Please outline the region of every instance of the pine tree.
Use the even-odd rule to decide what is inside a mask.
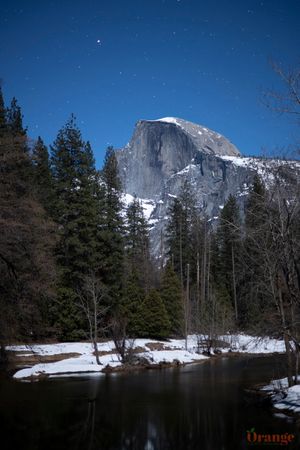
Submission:
[[[218,229],[219,259],[219,269],[218,278],[219,290],[224,292],[224,288],[226,289],[231,299],[235,312],[236,322],[238,318],[237,289],[238,279],[237,277],[238,271],[239,256],[241,251],[240,220],[239,206],[238,208],[235,196],[230,195],[220,215],[220,223]]]
[[[180,281],[173,268],[170,261],[166,266],[163,273],[161,285],[160,294],[162,300],[166,308],[170,322],[170,331],[172,335],[178,336],[182,336],[183,332],[183,318],[184,314],[183,307],[183,301],[181,288]]]
[[[267,198],[265,188],[259,176],[255,174],[246,204],[245,211],[245,235],[243,241],[243,253],[242,290],[241,294],[242,302],[242,321],[244,325],[249,326],[257,323],[257,318],[265,308],[268,302],[266,300],[267,294],[261,272],[264,263],[262,249],[269,238],[266,225],[270,212],[267,207]]]
[[[2,93],[1,98],[2,109],[1,118],[3,134],[2,138],[4,146],[3,147],[3,151],[9,148],[10,155],[15,157],[15,161],[13,164],[13,158],[11,159],[12,163],[12,167],[6,166],[8,170],[14,171],[18,173],[18,187],[20,190],[20,196],[27,189],[32,186],[32,164],[28,154],[29,147],[26,132],[26,128],[23,127],[23,116],[21,110],[15,98],[14,97],[9,108],[4,108],[4,103]]]
[[[142,306],[142,315],[144,322],[144,330],[145,336],[152,338],[161,339],[167,338],[170,333],[170,323],[166,309],[164,304],[157,290],[153,289],[148,293]]]
[[[36,186],[36,194],[43,206],[50,216],[53,212],[54,194],[54,187],[49,156],[47,148],[44,143],[40,136],[38,138],[33,148],[32,154],[34,183]]]
[[[175,271],[180,277],[182,287],[185,283],[187,274],[187,265],[191,263],[193,251],[191,244],[191,235],[193,219],[195,215],[195,199],[189,182],[186,180],[181,189],[179,197],[175,199],[169,210],[169,221],[166,229],[168,249],[168,259],[171,261]]]
[[[34,187],[32,183],[30,158],[27,152],[27,136],[22,124],[22,117],[21,110],[14,99],[11,109],[5,110],[3,98],[1,93],[0,98],[0,164],[1,170],[0,185],[0,299],[1,305],[0,332],[2,336],[27,339],[25,338],[40,336],[44,318],[43,313],[47,308],[48,302],[52,294],[53,282],[55,275],[52,254],[53,240],[53,229],[41,205],[34,196]]]
[[[124,268],[124,223],[122,215],[121,186],[118,170],[117,160],[113,148],[109,147],[106,152],[103,170],[101,174],[103,182],[104,194],[104,205],[103,210],[104,216],[104,220],[101,232],[102,250],[103,251],[101,273],[102,279],[107,288],[109,302],[111,306],[112,311],[118,307],[121,297]]]
[[[181,203],[179,199],[175,198],[168,211],[169,219],[167,226],[166,231],[168,250],[167,256],[169,261],[171,261],[173,268],[180,277],[182,265],[182,237],[181,239],[182,231],[182,220],[183,212]]]
[[[142,315],[143,313],[143,303],[145,299],[145,291],[142,285],[141,286],[140,275],[134,270],[130,273],[129,273],[124,282],[123,293],[122,298],[120,302],[120,311],[121,317],[125,320],[126,324],[126,330],[127,334],[131,337],[142,337],[144,330],[144,320]]]
[[[98,223],[97,174],[93,155],[90,145],[82,140],[81,134],[75,122],[75,116],[72,117],[60,131],[52,147],[52,170],[54,181],[54,187],[56,199],[53,215],[60,228],[59,243],[57,247],[57,260],[60,271],[60,280],[59,297],[61,304],[56,313],[58,323],[65,338],[71,339],[81,337],[83,325],[82,319],[76,304],[77,294],[81,287],[85,277],[92,270],[96,270],[99,264]]]
[[[129,271],[135,271],[138,275],[141,282],[145,289],[147,289],[149,285],[149,277],[151,273],[150,251],[149,250],[150,245],[149,240],[149,228],[143,212],[143,209],[136,196],[128,207],[126,213],[126,234],[125,238],[126,250],[126,259]]]
[[[1,85],[0,88],[0,139],[3,139],[3,137],[7,129],[6,111],[4,101]]]
[[[152,269],[150,260],[148,226],[144,216],[142,207],[136,196],[126,209],[126,220],[124,241],[125,245],[124,264],[123,269],[124,271],[122,295],[120,302],[121,316],[125,318],[127,323],[126,330],[129,335],[133,337],[143,336],[144,322],[142,316],[142,305],[145,297],[145,293],[149,288]]]
[[[7,124],[10,132],[13,136],[17,137],[26,136],[26,130],[23,126],[23,118],[20,106],[19,106],[15,97],[14,97],[11,102],[10,108],[8,108],[6,113],[7,117]]]
[[[253,181],[246,204],[245,211],[245,223],[246,229],[254,229],[258,227],[260,223],[264,223],[265,219],[266,210],[265,206],[266,202],[266,194],[265,187],[259,176],[255,174]]]
[[[187,179],[182,186],[179,197],[175,199],[169,210],[169,219],[166,231],[168,248],[168,260],[180,280],[181,292],[181,296],[184,301],[184,333],[186,337],[191,327],[192,307],[192,300],[191,295],[192,291],[191,264],[194,259],[193,253],[195,249],[192,248],[193,241],[192,237],[193,233],[193,225],[196,215],[195,200],[190,183]]]

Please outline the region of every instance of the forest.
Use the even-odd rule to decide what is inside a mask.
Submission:
[[[195,334],[205,340],[206,352],[210,353],[219,335],[238,331],[260,336],[270,336],[284,339],[287,354],[290,386],[296,381],[299,369],[300,335],[300,215],[298,174],[287,164],[278,167],[272,174],[272,183],[266,186],[262,178],[256,174],[243,211],[235,195],[229,197],[221,212],[217,227],[196,206],[191,185],[187,182],[182,186],[180,196],[174,200],[169,210],[168,224],[161,239],[163,251],[159,258],[152,256],[148,225],[137,197],[128,206],[124,202],[115,152],[112,147],[107,148],[102,170],[96,169],[93,151],[89,142],[84,140],[73,116],[63,125],[49,150],[40,137],[34,142],[28,137],[21,110],[15,98],[6,106],[0,91],[0,330],[1,362],[5,361],[5,345],[17,342],[68,341],[91,340],[97,351],[97,340],[111,337],[121,355],[126,360],[126,339],[142,337],[164,339]]]

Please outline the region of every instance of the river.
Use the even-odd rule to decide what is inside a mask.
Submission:
[[[247,444],[246,431],[254,427],[257,432],[282,434],[293,433],[296,441],[285,448],[300,448],[298,435],[299,429],[295,420],[277,417],[268,407],[252,401],[244,388],[284,375],[284,359],[280,357],[267,357],[217,358],[200,364],[171,369],[145,371],[128,374],[112,374],[50,379],[32,383],[19,382],[5,378],[0,378],[0,400],[1,450],[101,450],[123,449],[150,450],[154,449],[171,450],[234,450],[252,448],[266,448],[267,445]],[[272,449],[282,447],[272,445]]]

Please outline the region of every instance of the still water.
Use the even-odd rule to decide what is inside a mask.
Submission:
[[[249,445],[246,440],[246,431],[254,427],[257,432],[282,434],[287,432],[295,434],[296,443],[285,446],[271,446],[271,448],[300,448],[298,439],[299,427],[295,420],[286,420],[275,416],[267,407],[252,401],[244,389],[256,383],[279,377],[284,369],[284,360],[280,358],[262,357],[250,358],[228,358],[211,360],[202,364],[173,369],[154,370],[130,374],[50,379],[33,383],[16,382],[10,379],[0,379],[0,450],[48,450],[123,449],[150,450],[155,449],[186,450],[191,449],[214,450],[265,448],[269,445]]]

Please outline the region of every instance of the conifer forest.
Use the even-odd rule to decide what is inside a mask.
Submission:
[[[254,177],[244,211],[240,209],[236,198],[230,195],[221,212],[217,226],[212,226],[210,220],[198,212],[190,185],[187,181],[182,185],[180,194],[169,207],[167,225],[161,238],[163,251],[159,256],[152,255],[149,237],[149,227],[138,198],[125,205],[115,151],[108,146],[102,169],[96,170],[92,146],[83,139],[73,114],[63,127],[48,150],[40,136],[34,143],[28,138],[20,106],[15,98],[6,106],[1,92],[0,107],[1,222],[0,243],[1,296],[0,338],[3,360],[5,356],[5,345],[15,341],[30,342],[45,340],[72,341],[89,339],[97,345],[97,339],[112,338],[118,343],[127,338],[183,338],[190,334],[208,335],[206,343],[208,353],[220,334],[239,331],[284,339],[290,364],[289,381],[299,366],[300,274],[300,231],[299,178],[289,167],[281,167],[271,186],[266,187],[258,174]]]
[[[150,0],[2,1],[0,10],[0,275],[0,450],[246,450],[269,447],[300,450],[300,32],[300,0]]]

